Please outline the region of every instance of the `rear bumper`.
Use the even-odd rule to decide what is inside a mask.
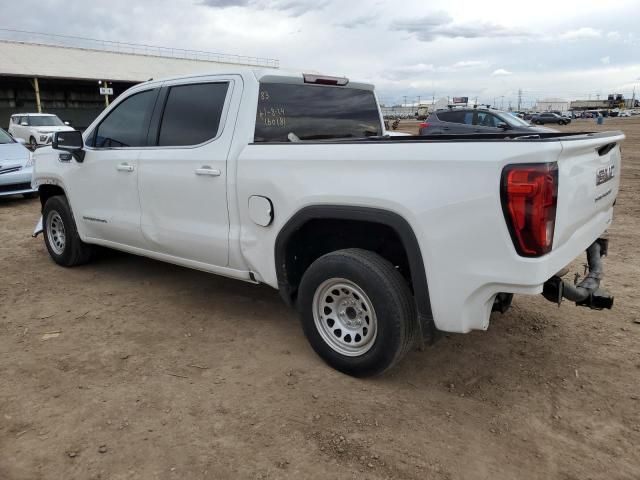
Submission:
[[[494,255],[490,252],[481,258],[471,259],[463,264],[464,270],[458,271],[452,269],[446,272],[444,276],[449,277],[448,288],[442,290],[430,280],[429,285],[435,324],[439,330],[464,333],[474,330],[486,330],[489,325],[490,316],[495,298],[499,293],[528,294],[542,294],[545,283],[575,259],[583,254],[592,243],[602,236],[612,221],[613,208],[596,215],[578,230],[565,242],[543,257],[535,258],[519,257],[515,251],[508,255],[503,251]]]

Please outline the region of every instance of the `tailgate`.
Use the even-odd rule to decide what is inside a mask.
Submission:
[[[562,150],[558,160],[558,198],[553,249],[563,246],[573,235],[580,235],[582,231],[592,231],[591,227],[581,230],[588,225],[601,224],[605,229],[612,219],[612,208],[619,190],[621,161],[620,144],[625,137],[621,132],[606,132],[582,136],[562,141]],[[595,238],[585,239],[583,243],[590,244]]]

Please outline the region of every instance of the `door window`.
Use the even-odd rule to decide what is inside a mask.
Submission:
[[[160,127],[158,139],[158,146],[182,146],[197,145],[207,141],[217,136],[229,84],[227,81],[218,83],[193,84],[174,86],[169,89]]]
[[[477,115],[476,126],[489,127],[493,128],[498,126],[502,121],[496,116],[490,113],[486,112],[478,112]]]
[[[143,147],[147,145],[147,136],[150,118],[153,110],[158,90],[154,89],[134,94],[119,103],[98,126],[95,133],[86,144],[97,148]]]
[[[452,110],[450,111],[442,112],[437,114],[438,119],[444,122],[471,125],[473,118],[473,112],[460,110]]]

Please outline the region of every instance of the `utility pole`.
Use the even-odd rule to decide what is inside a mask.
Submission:
[[[34,89],[35,94],[37,113],[42,113],[41,99],[40,94],[39,81],[37,77],[34,77],[32,84]]]
[[[419,96],[418,94],[418,107],[420,106],[421,98],[420,94]]]
[[[518,102],[517,111],[519,112],[521,111],[522,95],[522,89],[519,89],[518,92]]]
[[[503,110],[504,110],[504,95],[502,95],[501,98],[501,105],[500,109]]]

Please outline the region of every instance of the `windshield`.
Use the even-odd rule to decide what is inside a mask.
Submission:
[[[57,116],[53,115],[48,116],[29,116],[29,122],[30,126],[64,126],[64,124]]]
[[[509,114],[503,114],[499,116],[510,126],[515,127],[530,127],[531,125],[530,123],[516,116]]]
[[[363,138],[382,135],[382,127],[376,100],[372,91],[362,89],[293,84],[261,83],[256,115],[255,142],[284,142],[288,141]]]
[[[13,143],[14,141],[12,137],[5,131],[2,129],[0,129],[0,144],[4,144]]]

